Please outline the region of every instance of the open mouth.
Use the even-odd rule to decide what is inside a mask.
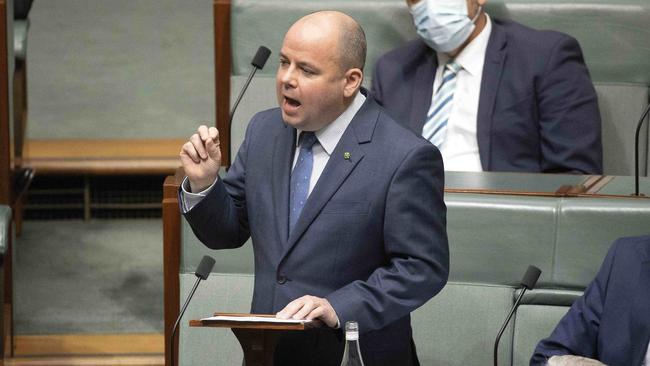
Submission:
[[[295,108],[297,108],[301,106],[301,104],[299,101],[285,96],[285,103],[289,106]]]

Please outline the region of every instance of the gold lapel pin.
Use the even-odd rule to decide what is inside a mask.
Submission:
[[[344,152],[343,156],[345,160],[350,160],[351,156],[350,152]]]

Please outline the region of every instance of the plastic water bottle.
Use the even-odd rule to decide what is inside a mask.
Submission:
[[[359,336],[358,323],[354,321],[347,321],[345,327],[346,343],[342,361],[340,366],[364,366],[360,350],[359,341]]]

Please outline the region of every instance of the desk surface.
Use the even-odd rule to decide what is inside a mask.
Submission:
[[[445,191],[452,193],[479,193],[561,197],[566,196],[593,196],[597,197],[610,196],[616,196],[633,197],[634,187],[634,177],[624,176],[612,176],[590,175],[523,173],[489,172],[445,172]],[[650,197],[650,177],[640,177],[640,192],[645,194],[645,198]]]

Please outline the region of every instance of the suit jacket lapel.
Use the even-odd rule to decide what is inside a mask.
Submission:
[[[275,209],[277,213],[276,218],[276,222],[281,243],[286,243],[289,235],[288,231],[289,221],[289,195],[291,166],[295,149],[296,138],[295,129],[287,126],[275,137],[275,143],[272,160],[272,181],[273,203]]]
[[[426,117],[432,101],[433,87],[435,77],[436,69],[438,65],[436,53],[432,50],[423,42],[421,42],[423,55],[425,62],[419,62],[414,74],[413,86],[411,97],[412,102],[411,113],[409,121],[399,121],[402,123],[407,123],[411,130],[420,135],[423,127],[426,121]]]
[[[647,315],[650,308],[650,248],[646,245],[639,245],[637,246],[641,259],[638,281],[634,287],[636,291],[634,295],[635,299],[630,316],[632,318],[630,324],[632,324],[630,331],[630,336],[633,343],[631,348],[632,350],[630,365],[642,365],[648,348],[648,343],[650,340],[650,319]]]
[[[481,86],[477,116],[477,139],[479,148],[479,152],[483,170],[490,170],[489,166],[491,149],[491,134],[495,102],[506,57],[506,45],[507,41],[505,32],[497,22],[492,22],[492,32],[489,39],[485,58]]]
[[[318,181],[310,195],[293,230],[289,235],[288,243],[283,258],[287,255],[295,245],[326,204],[361,160],[363,159],[364,151],[361,144],[371,141],[372,135],[379,113],[379,109],[371,98],[367,98],[365,103],[353,119],[344,133],[328,161]],[[345,152],[349,152],[349,159],[344,158]]]

